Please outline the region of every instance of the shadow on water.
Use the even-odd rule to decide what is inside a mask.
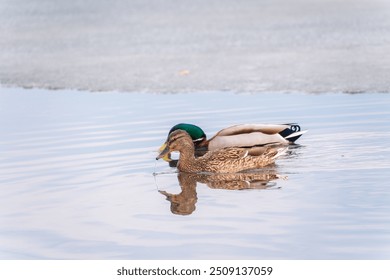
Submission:
[[[287,176],[282,176],[276,173],[276,168],[268,168],[254,173],[226,173],[220,174],[216,173],[212,174],[212,173],[207,174],[203,173],[199,174],[193,173],[178,172],[177,178],[181,189],[181,193],[174,194],[163,190],[159,190],[160,193],[165,196],[167,200],[171,203],[170,209],[173,214],[182,215],[191,215],[196,209],[196,204],[198,200],[197,193],[197,183],[205,184],[212,189],[218,189],[238,191],[241,190],[258,189],[281,188],[276,186],[276,181],[279,179],[287,180]]]

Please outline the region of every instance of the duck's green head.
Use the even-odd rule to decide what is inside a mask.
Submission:
[[[203,130],[199,127],[195,125],[191,124],[181,123],[172,127],[168,134],[168,138],[173,131],[179,130],[183,130],[187,132],[191,137],[193,141],[195,146],[197,146],[201,143],[206,140],[206,135]],[[168,162],[171,161],[170,156],[168,153],[163,159]],[[159,149],[160,152],[163,151],[167,144],[167,140]]]
[[[191,124],[181,123],[172,127],[168,134],[168,135],[174,131],[179,130],[183,130],[187,132],[191,137],[193,141],[195,144],[200,142],[206,139],[206,135],[203,130],[199,127],[195,125]]]

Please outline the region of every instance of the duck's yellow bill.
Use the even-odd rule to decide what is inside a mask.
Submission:
[[[159,154],[158,158],[162,158],[164,161],[169,162],[171,161],[170,154],[168,151],[167,146],[167,142],[166,142],[159,148],[160,156]]]

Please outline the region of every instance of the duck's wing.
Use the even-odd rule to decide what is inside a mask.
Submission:
[[[249,154],[249,149],[244,148],[240,148],[228,147],[230,148],[217,149],[219,150],[209,152],[204,155],[201,159],[207,161],[213,161],[222,162],[228,160],[234,160],[244,158],[248,156]]]
[[[246,134],[256,132],[260,132],[266,134],[276,134],[281,132],[286,129],[290,129],[294,131],[300,131],[300,126],[296,124],[238,124],[240,125],[235,125],[221,130],[214,136],[229,136],[242,134]]]
[[[286,144],[294,143],[305,131],[301,131],[300,126],[296,124],[280,124],[282,125],[274,124],[243,124],[226,128],[220,131],[213,137],[209,141],[209,150],[214,150],[226,147],[248,147],[259,146],[273,143]]]

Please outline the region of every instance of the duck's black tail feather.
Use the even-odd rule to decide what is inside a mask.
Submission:
[[[281,136],[292,143],[293,143],[298,139],[305,133],[307,132],[307,130],[303,132],[298,124],[287,124],[291,127],[285,129],[279,133]]]

